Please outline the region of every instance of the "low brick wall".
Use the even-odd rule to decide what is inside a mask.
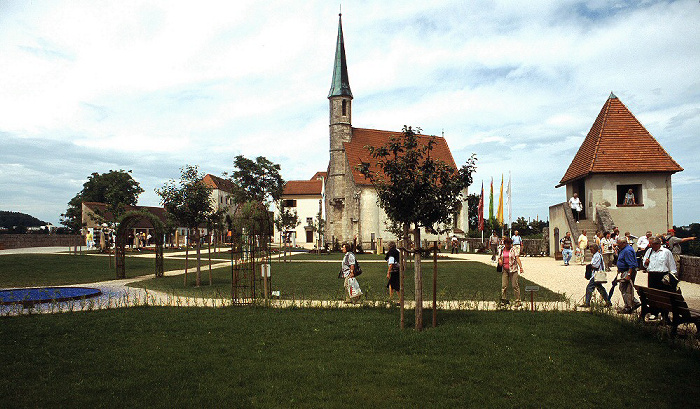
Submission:
[[[680,272],[680,280],[692,283],[700,284],[700,257],[682,255],[679,268]]]
[[[85,245],[83,238],[79,235],[67,235],[45,234],[0,234],[0,249],[10,249],[36,247],[67,247]]]

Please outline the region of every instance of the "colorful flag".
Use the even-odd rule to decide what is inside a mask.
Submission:
[[[500,189],[499,198],[499,202],[497,215],[497,219],[500,224],[503,224],[503,209],[504,205],[503,200],[504,199],[503,192],[503,184],[504,180],[503,179],[503,174]]]
[[[482,180],[481,193],[480,198],[478,206],[478,230],[483,232],[484,228],[484,219],[483,215],[484,205],[484,193],[483,182]]]
[[[494,216],[493,213],[494,208],[493,203],[493,176],[491,179],[490,195],[489,212],[489,220],[492,220]]]

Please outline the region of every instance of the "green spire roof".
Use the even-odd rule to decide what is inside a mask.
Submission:
[[[352,94],[350,88],[347,69],[343,37],[341,15],[339,13],[339,21],[337,41],[334,65],[332,84],[329,93],[328,98],[336,96],[348,96],[352,98]]]

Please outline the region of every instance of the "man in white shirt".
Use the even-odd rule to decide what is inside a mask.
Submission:
[[[649,240],[652,236],[652,231],[647,231],[645,236],[639,237],[637,241],[637,249],[636,256],[639,261],[640,269],[644,269],[642,261],[644,255],[649,245]]]
[[[520,235],[518,230],[514,230],[514,234],[511,238],[513,242],[512,244],[512,248],[515,254],[516,255],[520,255],[522,242],[522,239]]]
[[[647,270],[648,274],[648,287],[662,290],[676,292],[678,282],[676,265],[671,251],[666,248],[662,247],[660,238],[653,237],[649,240],[651,248],[646,251],[643,260],[643,264]]]

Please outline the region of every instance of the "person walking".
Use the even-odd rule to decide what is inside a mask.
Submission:
[[[516,305],[521,305],[520,291],[518,279],[520,273],[524,272],[519,255],[512,250],[512,239],[506,236],[503,241],[504,246],[500,251],[498,255],[498,265],[502,267],[502,282],[501,305],[510,304],[506,296],[508,284],[510,282],[513,289]]]
[[[606,281],[596,280],[596,272],[605,272],[605,267],[602,255],[601,255],[599,246],[596,244],[591,244],[590,250],[593,254],[591,262],[592,274],[586,287],[585,300],[584,304],[583,304],[578,307],[586,308],[590,308],[590,303],[593,292],[596,288],[605,301],[605,306],[610,308],[611,304],[609,297],[603,285]]]
[[[578,261],[580,265],[584,265],[585,255],[585,251],[588,246],[587,230],[583,230],[577,241],[578,246],[578,250],[576,256]]]
[[[521,252],[522,243],[522,239],[520,235],[518,230],[515,230],[513,235],[511,238],[513,244],[512,245],[513,251],[519,256]]]
[[[496,261],[497,255],[497,251],[499,243],[499,238],[495,229],[489,239],[489,243],[492,253],[492,261]]]
[[[574,193],[572,197],[570,198],[568,202],[574,216],[576,223],[579,223],[580,218],[580,214],[582,211],[582,205],[577,193]]]
[[[560,248],[565,266],[568,266],[573,254],[573,247],[571,233],[567,231],[564,238],[560,239]]]
[[[386,254],[384,259],[388,262],[387,279],[388,281],[386,287],[388,288],[389,298],[389,302],[392,302],[393,292],[396,292],[398,298],[400,295],[400,254],[396,247],[396,243],[392,240],[389,244],[389,249]]]
[[[606,271],[610,271],[611,266],[613,265],[614,253],[614,249],[615,243],[611,236],[610,232],[606,231],[603,238],[601,240],[601,245],[603,260],[606,270]]]
[[[634,291],[634,282],[636,275],[637,263],[634,250],[629,244],[625,237],[619,237],[617,243],[619,251],[617,263],[618,273],[616,280],[623,298],[624,303],[624,307],[617,312],[624,314],[630,314],[642,304],[636,299]]]
[[[350,250],[350,243],[343,243],[341,249],[345,253],[341,265],[341,271],[344,278],[345,302],[348,303],[357,303],[362,293],[357,282],[357,280],[354,275],[356,260],[355,255]]]

